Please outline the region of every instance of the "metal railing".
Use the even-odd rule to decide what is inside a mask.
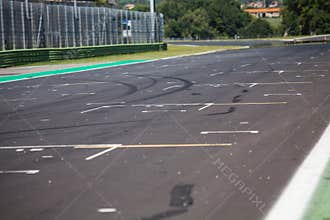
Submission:
[[[163,41],[164,26],[162,14],[121,10],[102,7],[80,6],[75,7],[69,5],[37,3],[18,1],[0,0],[0,51],[9,50],[39,48],[59,48],[124,44],[154,43]]]

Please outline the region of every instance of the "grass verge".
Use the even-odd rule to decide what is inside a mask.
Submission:
[[[192,46],[172,45],[168,45],[168,50],[166,51],[145,52],[139,53],[119,55],[115,55],[87,58],[79,59],[63,60],[48,62],[40,62],[24,65],[25,66],[37,66],[44,65],[75,64],[84,64],[101,63],[118,61],[129,60],[150,60],[163,58],[168,57],[184,55],[188,55],[205,52],[212,51],[221,51],[228,50],[241,49],[244,47],[238,46]]]

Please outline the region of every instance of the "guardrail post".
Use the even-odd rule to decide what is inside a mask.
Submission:
[[[5,43],[4,26],[4,22],[3,9],[3,0],[0,0],[0,20],[1,30],[0,28],[1,34],[1,48],[3,51],[6,50]]]

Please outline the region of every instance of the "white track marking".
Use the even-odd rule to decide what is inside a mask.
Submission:
[[[0,174],[24,174],[33,175],[39,173],[39,170],[6,170],[4,171],[0,171]]]
[[[204,106],[210,104],[208,103],[166,103],[162,104],[136,104],[129,106],[132,107],[157,107],[176,106],[192,106],[190,107],[199,106]],[[213,103],[214,106],[232,106],[249,105],[284,105],[289,103],[287,102],[240,102],[236,103]],[[128,105],[127,107],[129,107]]]
[[[6,99],[4,100],[8,102],[12,102],[27,101],[32,101],[37,99],[35,98],[18,98],[16,99]]]
[[[208,103],[203,107],[199,108],[198,111],[201,111],[205,109],[210,107],[216,103]]]
[[[12,146],[0,147],[0,150],[21,149],[29,149],[38,147],[39,148],[49,149],[50,148],[64,148],[85,149],[107,149],[115,147],[118,148],[170,148],[191,147],[229,147],[233,145],[232,143],[221,143],[207,144],[183,143],[185,144],[179,143],[173,143],[169,144],[133,144],[129,145],[119,144],[85,144],[63,145],[53,145],[31,146]]]
[[[108,82],[86,82],[84,83],[73,83],[57,84],[52,85],[50,86],[59,87],[73,86],[80,85],[87,85],[100,84],[104,84]]]
[[[203,131],[199,133],[204,135],[208,134],[231,134],[242,133],[257,134],[260,132],[256,130],[251,130],[247,131]]]
[[[250,64],[244,64],[240,66],[242,68],[252,65]]]
[[[45,155],[43,156],[42,157],[42,158],[47,159],[53,158],[53,156],[51,155]]]
[[[86,105],[117,105],[124,104],[127,102],[97,102],[93,103],[86,103]]]
[[[21,149],[16,149],[16,152],[23,152],[25,150],[23,149],[19,148]]]
[[[29,150],[32,152],[39,152],[45,150],[42,148],[33,148]]]
[[[172,85],[174,86],[170,86],[163,89],[161,90],[165,91],[170,90],[168,89],[179,88],[183,86],[181,85]]]
[[[61,94],[61,96],[69,96],[82,95],[94,95],[97,93],[82,93],[68,94],[64,93],[66,94]]]
[[[49,148],[74,148],[74,145],[45,145],[41,146],[0,146],[0,150],[8,150],[25,149],[42,148],[44,149]]]
[[[245,125],[249,124],[249,122],[240,122],[241,125]]]
[[[217,72],[219,73],[214,73],[210,74],[211,77],[215,77],[214,76],[225,74],[222,72]]]
[[[102,208],[98,209],[98,212],[101,213],[112,213],[117,212],[117,209],[113,208]]]
[[[112,108],[125,107],[125,105],[108,105],[106,106],[102,106],[86,110],[79,112],[82,114],[94,111],[101,109],[108,108]]]
[[[219,88],[224,86],[228,86],[232,84],[224,84],[218,83],[220,84],[213,84],[209,83],[207,84],[194,84],[194,86],[202,87],[206,87],[206,86],[210,87]]]
[[[302,96],[302,94],[300,93],[274,93],[272,94],[264,94],[265,97],[272,96]]]
[[[266,83],[252,82],[243,83],[237,82],[239,83],[233,83],[236,85],[246,86],[253,87],[257,85],[281,85],[298,84],[313,84],[313,82],[309,81],[298,81],[284,82],[280,81],[282,82],[267,82],[269,83],[265,82]]]
[[[100,156],[106,153],[114,150],[120,146],[119,144],[118,146],[114,146],[110,148],[109,148],[97,153],[86,158],[84,159],[88,161]]]
[[[330,124],[328,126],[319,140],[304,161],[297,170],[293,177],[288,184],[275,204],[266,217],[265,220],[277,220],[281,219],[296,220],[301,220],[307,210],[310,201],[314,193],[330,158]]]
[[[145,113],[154,113],[159,112],[157,113],[162,112],[182,112],[183,113],[188,111],[186,110],[145,110],[140,112]]]

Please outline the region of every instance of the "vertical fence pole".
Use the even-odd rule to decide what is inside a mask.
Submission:
[[[57,22],[58,26],[59,40],[59,47],[62,48],[62,37],[61,22],[60,9],[59,7],[61,6],[57,5]]]
[[[75,8],[69,7],[71,8],[72,20],[72,35],[73,47],[76,47],[76,30],[75,23],[76,15],[75,17],[76,13]]]
[[[102,33],[101,30],[100,13],[100,9],[101,8],[97,7],[97,29],[98,37],[98,41],[97,45],[100,45],[101,43],[101,39],[102,41],[101,36]]]
[[[34,22],[33,9],[33,5],[34,4],[30,3],[30,8],[31,24],[31,36],[32,44],[32,48],[35,48],[35,26]]]
[[[25,38],[26,40],[25,33],[25,26],[24,11],[24,4],[25,3],[21,2],[21,15],[22,31],[22,37],[23,49],[26,49],[26,42]]]
[[[81,8],[80,6],[78,12],[80,13],[78,14],[79,18],[78,17],[79,21],[79,44],[81,48],[82,44],[82,28],[81,13]]]
[[[0,32],[1,30],[1,50],[6,50],[5,43],[4,27],[4,23],[3,8],[3,0],[0,0],[0,23],[1,27]]]
[[[113,13],[112,9],[109,9],[109,13],[110,25],[109,23],[110,27],[109,29],[110,35],[110,43],[112,46],[113,42],[113,35],[114,31],[113,33],[114,28],[113,30],[112,17]]]
[[[88,9],[89,8],[85,7],[85,31],[86,43],[85,45],[89,46],[89,41],[90,31],[88,23]]]
[[[67,8],[68,7],[64,6],[64,16],[65,20],[64,18],[65,26],[65,47],[68,47],[68,29],[67,14]]]
[[[11,22],[12,38],[12,49],[16,50],[14,49],[16,49],[15,39],[16,41],[15,33],[15,29],[14,14],[14,2],[12,1],[10,2],[10,6]]]
[[[94,22],[95,24],[94,20],[94,16],[95,12],[94,14],[94,8],[91,8],[92,12],[92,36],[93,46],[95,46],[95,27]]]
[[[46,29],[45,27],[46,35],[46,40],[45,47],[47,48],[51,47],[50,44],[50,22],[49,9],[49,5],[46,5],[46,17],[47,21],[45,22],[46,24]]]
[[[121,29],[120,27],[121,35],[121,44],[125,43],[124,42],[123,35],[124,32],[123,27],[123,12],[124,11],[120,10],[120,22],[119,20],[120,24]]]
[[[107,43],[107,38],[106,23],[106,11],[104,7],[103,9],[103,45],[106,45]]]
[[[118,17],[119,15],[117,10],[115,13],[115,25],[116,39],[116,44],[120,43],[119,42],[119,30],[118,29],[119,25],[118,21]]]

